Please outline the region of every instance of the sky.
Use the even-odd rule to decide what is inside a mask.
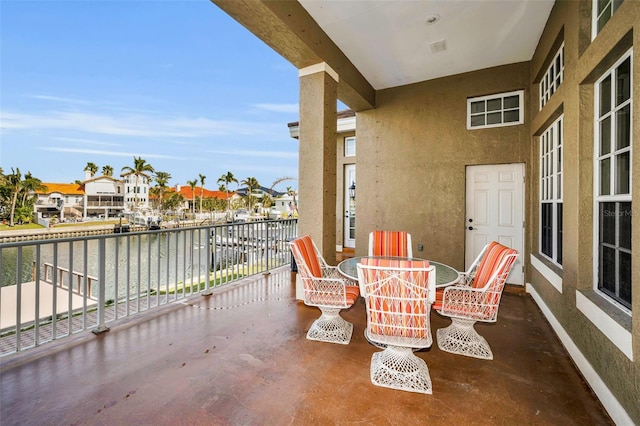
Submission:
[[[170,185],[184,185],[204,174],[206,189],[218,189],[217,180],[229,171],[240,181],[254,176],[262,186],[269,187],[280,177],[298,177],[298,141],[290,138],[287,123],[298,120],[299,85],[297,69],[208,0],[0,0],[0,164],[5,174],[18,167],[22,174],[29,172],[46,183],[69,183],[84,179],[84,169],[88,162],[114,167],[114,176],[119,176],[124,166],[133,167],[134,157],[141,157],[156,170],[171,173]],[[297,188],[297,179],[278,184],[275,189]]]

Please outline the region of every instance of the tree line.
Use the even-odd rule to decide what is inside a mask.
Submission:
[[[21,224],[31,222],[33,215],[34,207],[37,197],[34,193],[36,191],[44,191],[47,189],[41,180],[32,175],[31,172],[27,172],[23,177],[19,168],[11,169],[11,174],[5,174],[0,166],[0,215],[4,221],[9,221],[9,225],[13,227],[16,223]]]
[[[42,192],[47,190],[47,186],[29,172],[22,176],[19,168],[11,169],[11,173],[5,175],[0,167],[0,215],[3,220],[8,220],[10,226],[31,222],[37,197],[36,192]],[[252,211],[257,200],[252,191],[261,187],[256,177],[248,177],[240,181],[229,171],[217,179],[218,191],[226,193],[226,201],[215,198],[204,198],[204,187],[207,176],[200,173],[192,180],[187,181],[192,193],[191,208],[191,214],[196,214],[196,189],[199,183],[199,212],[210,211],[228,211],[244,207]],[[133,166],[122,166],[121,173],[132,174],[135,178],[135,184],[137,188],[141,176],[151,176],[150,194],[153,198],[153,207],[162,210],[177,210],[185,201],[181,193],[169,190],[170,173],[162,171],[156,171],[153,166],[141,157],[134,157]],[[269,208],[273,203],[273,190],[280,183],[296,179],[289,177],[282,177],[275,180],[268,191],[262,198],[262,207]],[[231,184],[235,184],[236,192],[241,184],[247,188],[247,198],[232,203],[228,193],[232,192]],[[88,162],[83,170],[89,172],[92,178],[100,170],[99,166],[92,162]],[[113,167],[109,165],[104,165],[101,170],[103,176],[111,177],[114,171]],[[293,208],[297,207],[296,197],[297,193],[293,188],[287,187],[285,192],[293,197]],[[138,205],[138,194],[136,190],[135,195],[135,204]],[[77,185],[82,181],[76,180]]]

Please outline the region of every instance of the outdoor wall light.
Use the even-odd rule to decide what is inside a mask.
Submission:
[[[354,181],[352,181],[352,185],[349,188],[349,195],[352,200],[355,200],[356,196],[356,186]]]

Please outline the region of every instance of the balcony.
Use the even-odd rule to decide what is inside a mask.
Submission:
[[[377,424],[613,424],[584,381],[531,297],[518,289],[508,288],[504,294],[497,323],[475,326],[493,347],[494,361],[477,360],[440,351],[436,345],[417,354],[427,362],[433,383],[433,395],[416,394],[372,386],[369,376],[370,357],[376,349],[364,339],[365,307],[361,299],[349,310],[342,312],[343,317],[354,324],[353,338],[348,346],[306,340],[305,334],[312,321],[319,316],[319,311],[295,300],[295,276],[287,265],[214,289],[210,296],[195,294],[149,311],[112,321],[110,331],[96,336],[88,331],[0,359],[0,405],[3,425],[18,424]],[[432,312],[432,331],[447,325],[450,321]]]

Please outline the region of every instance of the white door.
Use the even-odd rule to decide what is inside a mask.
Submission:
[[[502,244],[518,250],[519,256],[507,280],[509,284],[524,285],[524,212],[524,164],[510,164],[467,166],[466,175],[465,270],[469,267],[485,245],[492,241],[497,241]]]
[[[355,164],[345,165],[344,176],[344,204],[343,204],[345,213],[344,216],[344,231],[343,246],[349,248],[355,248],[355,228],[356,210],[355,199],[350,198],[350,192],[349,188],[353,185],[355,186],[356,179]]]

